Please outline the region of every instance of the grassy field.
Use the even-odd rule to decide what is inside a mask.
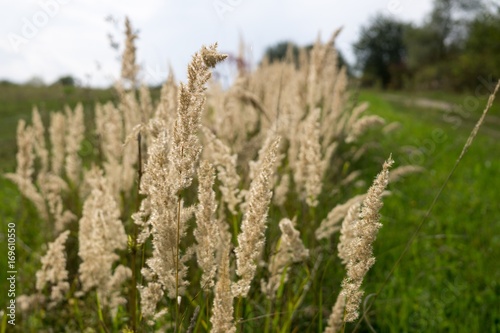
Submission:
[[[470,150],[462,161],[408,253],[379,297],[375,309],[377,321],[372,324],[381,331],[402,332],[498,332],[500,328],[500,306],[497,298],[500,293],[500,270],[495,263],[500,254],[500,236],[499,177],[500,164],[498,130],[491,121],[487,121]],[[443,110],[425,109],[407,106],[403,101],[386,101],[375,92],[362,92],[359,99],[371,102],[371,112],[380,115],[386,119],[399,122],[402,126],[391,135],[379,137],[379,142],[383,149],[392,152],[396,163],[405,161],[422,166],[427,170],[423,173],[409,177],[405,181],[392,185],[393,195],[387,198],[383,213],[385,222],[376,244],[377,266],[370,278],[374,291],[378,288],[418,224],[450,171],[464,144],[475,120],[479,118],[483,108],[479,108],[458,126],[445,121]]]
[[[500,294],[500,270],[496,264],[500,255],[500,183],[499,127],[491,117],[487,122],[458,168],[409,251],[383,289],[371,310],[370,323],[377,332],[500,332],[500,304],[497,299]],[[373,130],[368,136],[368,142],[375,141],[379,145],[372,148],[374,156],[388,156],[391,152],[397,165],[413,164],[425,167],[425,172],[409,176],[389,186],[393,195],[387,197],[382,212],[382,227],[375,245],[377,262],[366,278],[366,294],[377,292],[450,171],[464,144],[475,120],[479,118],[486,99],[481,99],[478,107],[467,115],[410,104],[406,100],[413,98],[439,99],[439,95],[422,95],[414,96],[399,94],[397,99],[378,92],[362,91],[358,100],[371,102],[370,112],[381,116],[387,120],[399,122],[400,128],[386,134]],[[12,172],[15,167],[15,131],[17,120],[21,118],[28,119],[33,105],[38,105],[45,122],[50,111],[62,108],[65,102],[73,106],[78,101],[83,101],[87,112],[96,100],[113,98],[112,92],[61,88],[27,88],[1,86],[0,91],[0,172]],[[16,221],[18,242],[17,259],[19,272],[18,294],[22,293],[26,285],[33,283],[33,277],[39,265],[39,249],[45,241],[37,228],[37,220],[33,207],[20,197],[14,185],[1,177],[0,182],[0,213],[2,220],[0,239],[4,245],[6,225],[12,221]],[[312,287],[325,299],[338,290],[338,282],[343,273],[336,273],[336,277],[324,276],[321,284]],[[368,183],[379,169],[380,161],[360,166]],[[0,293],[6,295],[5,271],[0,272]],[[443,100],[448,103],[463,100],[466,96]],[[1,267],[5,267],[4,249],[0,258]],[[367,322],[362,324],[362,331],[369,331]]]
[[[73,87],[71,86],[43,86],[39,87],[31,86],[20,86],[2,83],[0,86],[0,155],[0,171],[13,170],[15,166],[16,140],[16,127],[19,119],[29,120],[31,116],[31,111],[34,106],[38,107],[43,121],[49,123],[49,112],[62,110],[65,104],[73,108],[79,101],[85,106],[86,112],[90,112],[91,108],[98,102],[106,101],[114,98],[113,90],[97,90]]]
[[[17,150],[16,143],[16,128],[18,120],[23,119],[30,123],[31,111],[34,106],[38,107],[44,123],[48,123],[50,112],[62,110],[67,105],[74,108],[77,103],[82,102],[85,108],[85,113],[89,114],[96,102],[101,101],[114,100],[115,97],[112,90],[95,90],[64,86],[35,87],[1,84],[0,90],[0,173],[14,172],[16,165],[15,155]],[[33,284],[33,277],[40,265],[40,248],[48,241],[44,236],[48,234],[36,227],[41,225],[41,221],[32,205],[28,200],[21,197],[15,185],[4,177],[0,177],[0,213],[1,221],[0,242],[2,246],[0,261],[0,292],[2,309],[6,304],[8,287],[6,281],[7,253],[7,224],[15,221],[17,242],[16,261],[18,273],[17,277],[16,294],[19,295],[31,288]],[[82,153],[85,153],[85,143],[82,147]]]

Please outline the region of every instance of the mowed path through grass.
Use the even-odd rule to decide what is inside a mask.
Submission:
[[[500,171],[500,143],[497,135],[491,135],[491,131],[498,131],[493,121],[486,121],[486,131],[482,130],[459,166],[410,250],[377,300],[373,310],[376,319],[372,324],[381,332],[500,332]],[[486,99],[466,118],[452,118],[452,113],[424,108],[405,102],[412,97],[402,94],[399,99],[390,99],[379,93],[363,91],[359,99],[371,102],[370,112],[400,123],[400,127],[393,132],[375,137],[383,151],[392,152],[397,165],[414,164],[426,168],[425,172],[411,176],[391,186],[392,195],[386,198],[382,214],[384,226],[377,239],[375,251],[377,259],[376,267],[370,275],[370,288],[367,292],[376,292],[417,226],[452,168],[475,122],[479,117],[485,105]]]

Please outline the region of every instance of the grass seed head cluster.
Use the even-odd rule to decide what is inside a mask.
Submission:
[[[35,206],[44,224],[52,232],[47,235],[48,249],[42,258],[32,293],[17,298],[24,311],[23,318],[40,318],[23,324],[28,330],[31,323],[59,328],[147,331],[162,330],[187,331],[189,324],[196,331],[227,332],[245,331],[245,321],[259,313],[252,327],[286,331],[313,318],[306,315],[311,311],[330,311],[326,332],[339,332],[344,324],[358,319],[363,278],[375,261],[372,244],[380,227],[379,214],[393,161],[389,158],[367,193],[343,198],[338,194],[353,187],[360,171],[344,169],[353,161],[361,159],[366,149],[362,141],[364,132],[385,122],[378,116],[364,116],[367,104],[356,104],[349,94],[347,72],[339,63],[334,44],[338,31],[325,43],[318,39],[310,53],[303,48],[296,59],[290,49],[284,61],[270,62],[266,59],[253,72],[241,68],[232,85],[226,89],[210,79],[214,67],[227,57],[217,51],[217,44],[202,48],[193,57],[187,69],[187,83],[177,83],[172,74],[167,78],[157,99],[147,87],[139,85],[134,42],[137,37],[127,19],[121,81],[116,84],[117,102],[96,105],[92,113],[81,105],[50,114],[49,133],[35,107],[31,126],[20,120],[17,133],[18,151],[16,172],[6,175]],[[321,307],[313,303],[311,283],[320,276],[322,252],[338,248],[338,255],[346,267],[346,276],[343,281],[330,281],[335,291]],[[85,136],[95,137],[97,153],[83,161],[79,152]],[[399,174],[415,171],[407,168]]]

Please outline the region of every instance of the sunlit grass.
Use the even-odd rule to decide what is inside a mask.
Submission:
[[[382,331],[443,331],[458,332],[485,331],[497,332],[500,328],[499,304],[495,299],[499,289],[500,269],[492,264],[500,254],[499,237],[500,229],[499,180],[500,156],[494,152],[500,151],[500,143],[494,137],[480,133],[448,185],[410,251],[378,299],[374,309],[376,316],[375,326]],[[427,171],[418,175],[414,175],[391,187],[393,194],[387,198],[383,212],[385,224],[376,243],[377,265],[371,277],[373,292],[380,285],[448,174],[469,134],[471,127],[466,125],[454,129],[435,112],[398,103],[385,101],[376,94],[366,92],[361,94],[361,99],[369,100],[373,107],[371,111],[389,120],[399,121],[403,126],[392,135],[380,138],[380,146],[393,152],[395,161],[411,161],[425,167]],[[403,150],[406,145],[418,150],[409,155]],[[440,140],[433,140],[433,130],[443,134]]]

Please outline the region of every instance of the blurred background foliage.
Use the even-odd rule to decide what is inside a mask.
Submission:
[[[478,77],[489,77],[493,75],[492,80],[498,79],[500,68],[500,59],[498,55],[500,35],[500,5],[483,0],[435,0],[431,12],[420,25],[403,22],[391,16],[377,15],[361,29],[359,39],[354,45],[356,60],[355,68],[359,76],[363,87],[379,87],[385,89],[398,89],[466,91],[475,89]]]
[[[349,67],[350,74],[359,77],[361,86],[367,88],[422,90],[443,90],[457,92],[471,91],[478,86],[478,77],[488,78],[492,81],[498,80],[500,69],[500,5],[486,0],[435,0],[431,11],[420,25],[405,22],[392,15],[377,14],[361,29],[358,39],[353,45],[356,62]],[[293,49],[293,54],[297,57],[299,53],[299,46],[288,42],[281,42],[267,48],[266,55],[270,61],[284,58],[289,44]],[[348,64],[339,51],[339,64]],[[313,45],[307,45],[305,49],[310,49]]]

